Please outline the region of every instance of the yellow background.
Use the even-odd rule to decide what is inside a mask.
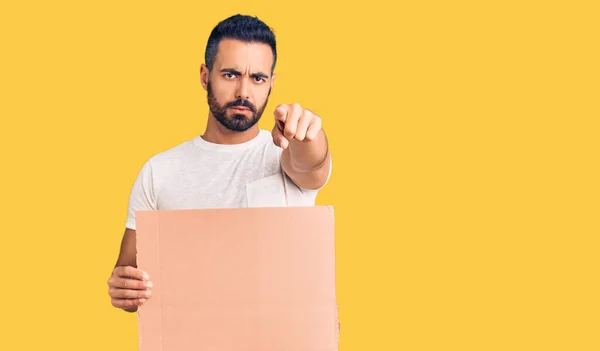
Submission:
[[[276,30],[279,48],[278,79],[261,126],[270,130],[274,105],[298,102],[322,115],[334,157],[334,174],[317,203],[336,206],[338,294],[342,327],[340,350],[600,350],[598,121],[599,115],[599,11],[594,2],[568,1],[406,1],[392,5],[392,1],[342,2],[183,1],[7,1],[0,5],[2,189],[0,350],[135,350],[137,346],[137,316],[111,308],[105,283],[115,262],[124,225],[130,188],[144,160],[204,131],[207,115],[206,98],[198,79],[208,33],[218,21],[237,12],[257,15]]]

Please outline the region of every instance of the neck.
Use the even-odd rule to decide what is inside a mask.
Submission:
[[[202,136],[202,139],[209,142],[219,144],[240,144],[251,140],[259,134],[259,129],[258,124],[256,124],[247,130],[243,132],[232,131],[226,128],[222,125],[210,114],[209,115],[205,132]]]

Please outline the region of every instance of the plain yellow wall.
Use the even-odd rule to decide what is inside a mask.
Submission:
[[[600,350],[599,321],[598,135],[599,101],[598,8],[593,2],[373,1],[358,3],[341,2],[183,1],[13,1],[0,5],[1,52],[1,202],[0,350],[136,350],[137,342],[136,316],[112,308],[105,285],[117,256],[131,186],[145,159],[203,132],[207,116],[206,96],[198,80],[208,33],[218,21],[236,13],[257,15],[276,30],[279,48],[276,85],[260,126],[270,130],[276,104],[298,102],[320,114],[334,155],[333,177],[318,199],[318,204],[336,207],[338,295],[342,325],[340,351],[406,350]]]

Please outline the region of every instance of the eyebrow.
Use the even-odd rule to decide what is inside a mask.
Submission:
[[[242,75],[240,74],[242,73],[232,68],[224,68],[226,69],[221,69],[220,72],[225,73],[230,73],[238,75]],[[250,75],[250,76],[254,78],[255,77],[264,78],[266,79],[270,77],[262,72],[258,72]]]

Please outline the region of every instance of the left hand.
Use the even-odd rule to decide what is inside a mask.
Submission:
[[[297,104],[283,104],[278,106],[274,111],[275,123],[272,133],[274,144],[286,150],[289,145],[290,141],[295,140],[302,142],[315,140],[322,127],[322,122],[321,118],[309,110],[302,107]]]

